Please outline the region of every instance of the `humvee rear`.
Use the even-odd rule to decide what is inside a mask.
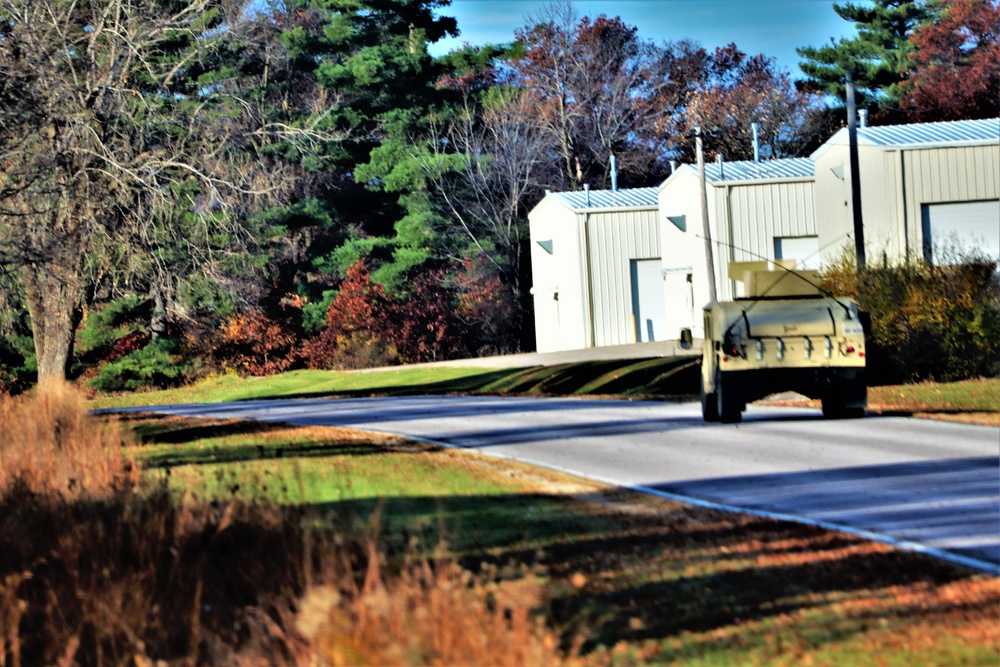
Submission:
[[[862,417],[867,403],[867,389],[864,333],[856,303],[847,298],[824,296],[817,287],[818,277],[815,271],[794,271],[791,262],[779,262],[778,271],[769,271],[767,261],[730,264],[730,278],[743,282],[747,296],[730,302],[714,302],[704,308],[705,339],[702,354],[701,393],[702,413],[705,421],[740,422],[747,403],[780,391],[793,391],[821,401],[824,416],[831,418]]]

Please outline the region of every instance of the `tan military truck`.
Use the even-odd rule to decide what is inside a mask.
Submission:
[[[743,283],[746,296],[730,302],[712,302],[704,308],[705,339],[703,344],[701,370],[701,393],[702,413],[705,421],[740,422],[747,403],[777,392],[793,391],[821,401],[824,416],[830,418],[850,418],[863,416],[867,401],[865,337],[856,303],[849,299],[824,295],[818,287],[818,277],[816,271],[795,271],[793,260],[778,262],[774,270],[769,270],[770,262],[730,263],[729,278]],[[690,331],[684,331],[681,338],[690,339]]]

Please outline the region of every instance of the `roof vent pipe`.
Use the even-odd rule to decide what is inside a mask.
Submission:
[[[588,207],[591,205],[590,194],[590,187],[589,183],[585,183],[584,188],[586,196],[586,204]]]
[[[862,129],[863,128],[867,127],[867,119],[868,113],[867,109],[858,109],[859,125]]]
[[[753,161],[758,164],[760,160],[760,148],[758,130],[758,123],[751,123],[752,136],[753,156]]]
[[[723,156],[721,152],[717,156],[717,162],[719,169],[719,180],[724,180]]]
[[[677,161],[675,160],[671,160],[669,161],[670,169],[670,174],[672,174],[676,171],[677,165]]]
[[[616,158],[614,155],[610,155],[610,164],[611,186],[612,191],[617,191],[617,178],[618,176],[616,162]]]

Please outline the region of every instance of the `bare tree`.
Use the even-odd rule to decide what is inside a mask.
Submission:
[[[261,148],[283,129],[266,125],[253,104],[240,98],[217,66],[237,37],[244,6],[239,0],[107,0],[99,3],[74,0],[0,0],[0,267],[17,275],[31,318],[40,381],[64,377],[86,293],[111,268],[128,274],[152,260],[145,253],[158,235],[188,245],[194,254],[214,252],[208,240],[222,229],[239,238],[243,219],[254,204],[279,194],[286,181],[274,165],[258,159]],[[190,219],[181,239],[175,220],[182,215]]]
[[[494,265],[506,285],[519,297],[520,253],[525,234],[524,220],[528,208],[536,201],[541,190],[537,175],[545,158],[548,138],[535,119],[540,99],[530,91],[498,86],[484,95],[480,105],[467,96],[459,114],[443,129],[441,140],[434,142],[423,163],[432,190],[451,219],[483,258]]]
[[[803,130],[809,121],[810,114],[822,104],[818,96],[798,91],[786,72],[776,67],[773,59],[762,55],[748,56],[732,44],[719,48],[710,56],[705,78],[700,86],[688,94],[684,111],[686,130],[696,126],[720,130],[711,143],[710,153],[736,160],[752,158],[752,124],[757,123],[762,155],[766,158],[779,158],[795,154],[809,140]]]
[[[649,179],[655,164],[662,155],[667,137],[661,130],[664,110],[658,105],[660,90],[666,83],[661,70],[664,60],[660,49],[638,38],[636,27],[625,25],[619,17],[578,18],[571,4],[546,5],[530,26],[516,33],[526,52],[514,64],[517,84],[535,90],[541,103],[532,115],[548,130],[559,166],[560,182],[552,185],[578,189],[586,182],[606,185],[609,181],[609,157],[614,154],[623,173],[642,181]]]

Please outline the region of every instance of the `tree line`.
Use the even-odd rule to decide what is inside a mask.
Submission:
[[[655,44],[617,17],[578,15],[571,5],[543,5],[509,43],[467,46],[434,58],[428,46],[460,31],[444,0],[282,0],[263,6],[238,0],[0,0],[0,389],[18,391],[37,379],[81,377],[106,390],[168,385],[220,370],[260,375],[296,367],[353,367],[532,349],[526,214],[546,191],[610,187],[610,156],[615,156],[620,187],[654,186],[670,174],[670,162],[691,160],[689,133],[696,126],[720,130],[708,157],[751,158],[750,124],[757,122],[763,158],[806,155],[843,123],[843,79],[850,69],[875,123],[999,116],[1000,11],[995,0],[880,0],[864,5],[834,4],[834,11],[857,27],[857,37],[799,50],[806,79],[796,81],[765,54],[747,54],[731,43],[711,50],[685,39]]]

